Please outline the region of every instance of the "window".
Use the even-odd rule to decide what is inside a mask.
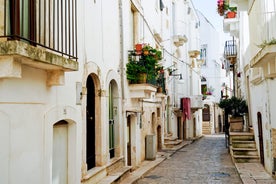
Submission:
[[[201,44],[200,55],[200,59],[203,60],[203,65],[206,66],[207,61],[206,63],[207,59],[207,44],[203,44],[202,46]]]

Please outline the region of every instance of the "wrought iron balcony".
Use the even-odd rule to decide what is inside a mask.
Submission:
[[[47,85],[63,85],[64,81],[64,72],[69,71],[74,71],[78,70],[77,55],[77,0],[54,1],[48,0],[27,0],[23,1],[15,0],[0,0],[1,13],[0,20],[0,68],[5,68],[0,74],[0,78],[14,77],[19,79],[21,76],[21,65],[27,65],[31,67],[47,70]]]
[[[228,60],[229,60],[231,64],[234,64],[236,62],[237,54],[237,48],[236,41],[234,40],[230,40],[225,42],[224,53],[224,57]]]
[[[1,0],[0,4],[4,11],[0,19],[0,35],[1,41],[10,41],[15,40],[24,42],[36,47],[40,47],[72,60],[77,60],[77,1],[75,0],[56,1],[44,0],[28,0],[24,1],[14,0]]]

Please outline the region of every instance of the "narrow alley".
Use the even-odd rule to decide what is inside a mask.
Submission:
[[[171,184],[184,184],[223,183],[240,184],[242,182],[233,163],[232,163],[230,155],[227,148],[225,147],[225,143],[224,134],[216,135],[206,136],[189,145],[184,147],[178,151],[168,159],[163,162],[158,166],[146,175],[144,178],[137,181],[138,184],[158,184],[162,183]]]

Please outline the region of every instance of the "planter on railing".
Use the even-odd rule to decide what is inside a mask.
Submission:
[[[126,74],[128,81],[129,79],[130,84],[136,84],[140,82],[147,83],[156,83],[156,81],[160,72],[164,68],[158,63],[162,58],[162,53],[160,50],[153,48],[149,45],[147,44],[136,44],[135,46],[135,50],[129,51],[129,58],[128,56],[129,61],[126,65]],[[140,80],[140,74],[142,73],[146,74],[146,82]]]

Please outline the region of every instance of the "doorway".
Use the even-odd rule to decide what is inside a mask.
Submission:
[[[131,166],[131,116],[129,116],[131,115],[127,116],[127,165],[130,166]]]
[[[86,88],[87,86],[87,98],[86,117],[86,156],[87,168],[88,170],[96,166],[96,162],[95,145],[95,86],[93,81],[92,76],[89,75],[87,79]]]
[[[157,149],[158,151],[162,150],[162,139],[161,134],[162,136],[161,132],[161,128],[160,124],[157,128]]]
[[[193,118],[193,137],[196,137],[196,127],[197,129],[196,124],[196,118]]]
[[[263,138],[262,123],[262,116],[260,112],[257,113],[258,129],[258,133],[259,143],[260,157],[260,161],[263,166],[264,164],[264,155],[263,142]]]
[[[55,184],[67,184],[68,182],[68,123],[63,120],[58,122],[53,126],[53,147],[52,174],[52,183]]]
[[[177,120],[177,135],[178,139],[181,139],[181,118],[178,117]]]

